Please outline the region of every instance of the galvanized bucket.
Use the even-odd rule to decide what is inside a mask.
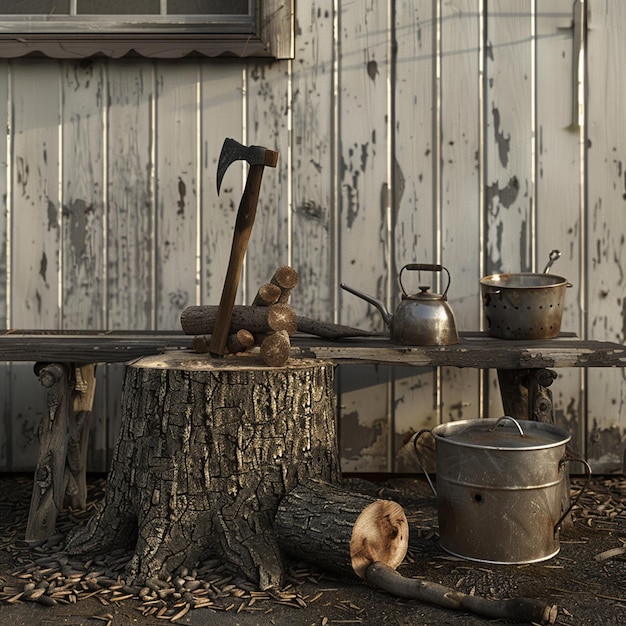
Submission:
[[[563,513],[561,503],[567,462],[574,460],[584,463],[589,481],[591,470],[586,461],[566,455],[565,447],[571,438],[567,431],[555,425],[506,417],[466,420],[439,425],[433,429],[420,431],[413,440],[421,464],[417,441],[423,433],[430,431],[436,442],[437,490],[425,473],[437,498],[440,542],[442,548],[453,555],[480,562],[496,564],[518,564],[538,562],[552,558],[560,551],[559,536],[561,524],[584,490],[585,486]]]

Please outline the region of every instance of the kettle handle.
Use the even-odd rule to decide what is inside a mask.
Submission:
[[[447,300],[446,296],[449,288],[451,279],[449,271],[446,268],[439,264],[410,263],[404,266],[400,271],[398,278],[399,284],[404,296],[408,296],[408,295],[402,284],[402,274],[404,270],[427,271],[437,272],[444,271],[446,272],[448,279],[447,285],[442,295],[442,300]]]

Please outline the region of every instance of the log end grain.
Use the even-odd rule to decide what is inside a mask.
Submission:
[[[385,563],[390,568],[395,569],[402,563],[408,548],[409,533],[408,524],[403,508],[398,503],[388,500],[376,500],[364,509],[357,519],[354,525],[350,542],[350,555],[355,573],[361,578],[365,579],[368,567],[375,562]]]

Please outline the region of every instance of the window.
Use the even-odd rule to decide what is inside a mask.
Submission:
[[[65,58],[141,56],[155,58],[175,58],[189,55],[202,56],[293,58],[293,40],[294,0],[0,0],[0,57],[8,58],[30,55]]]

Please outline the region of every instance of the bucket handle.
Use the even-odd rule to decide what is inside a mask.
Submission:
[[[525,434],[521,426],[518,421],[514,418],[510,416],[503,416],[497,420],[493,427],[489,429],[489,432],[493,432],[500,424],[503,420],[508,420],[512,421],[517,428],[521,436],[525,438]]]
[[[421,429],[413,438],[413,444],[416,455],[419,463],[424,473],[432,491],[436,498],[437,497],[437,493],[433,483],[429,475],[424,462],[418,448],[417,443],[419,439],[423,434],[427,433],[431,433],[431,429]]]
[[[574,461],[581,463],[585,466],[586,472],[586,479],[584,484],[575,497],[570,503],[568,507],[556,523],[554,527],[554,534],[556,535],[558,531],[560,531],[562,522],[571,511],[587,488],[589,484],[592,472],[590,464],[585,460],[579,457],[571,456],[566,456],[559,461],[559,469],[566,463]]]

